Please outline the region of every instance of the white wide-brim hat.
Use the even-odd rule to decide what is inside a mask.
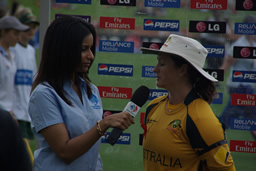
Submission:
[[[208,53],[207,49],[200,44],[197,40],[191,38],[178,35],[174,34],[170,34],[166,41],[159,50],[155,49],[141,47],[141,51],[145,54],[156,54],[163,53],[174,54],[179,56],[183,58],[187,61],[199,71],[203,76],[209,80],[214,82],[218,82],[219,81],[205,71],[203,69],[204,64]]]

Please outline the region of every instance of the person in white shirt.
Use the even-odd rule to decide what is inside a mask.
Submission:
[[[14,77],[16,70],[16,66],[14,60],[14,54],[8,49],[12,46],[15,46],[18,41],[20,31],[24,31],[29,29],[29,27],[25,25],[22,24],[16,17],[10,16],[5,16],[0,19],[0,109],[1,109],[8,112],[13,116],[12,108],[13,102],[13,93]]]
[[[15,16],[18,18],[21,23],[28,26],[29,30],[25,32],[21,32],[19,36],[19,40],[15,47],[10,49],[15,55],[15,63],[17,68],[14,81],[14,97],[13,101],[14,101],[12,109],[16,120],[17,120],[23,137],[27,143],[34,138],[31,128],[30,124],[31,120],[28,111],[28,105],[33,79],[37,71],[36,56],[36,52],[34,47],[29,44],[29,42],[35,35],[37,28],[39,24],[35,16],[30,9],[26,8],[22,8],[21,10],[17,12]],[[31,156],[32,156],[31,148],[29,149]]]

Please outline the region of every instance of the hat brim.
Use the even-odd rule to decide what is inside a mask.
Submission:
[[[178,54],[176,53],[162,51],[157,49],[154,49],[142,47],[140,48],[143,54],[154,54],[158,55],[160,53],[164,53],[177,55],[181,57],[191,64],[194,68],[200,72],[203,76],[209,80],[214,82],[218,82],[218,80],[216,79],[201,68],[195,65],[184,58]]]

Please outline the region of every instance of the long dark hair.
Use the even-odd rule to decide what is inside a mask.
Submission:
[[[57,93],[67,104],[71,105],[71,102],[65,97],[63,87],[64,82],[66,79],[70,79],[72,75],[76,72],[77,66],[79,66],[81,62],[81,54],[83,38],[91,34],[93,35],[93,46],[90,48],[95,57],[96,45],[96,33],[95,29],[93,25],[80,18],[71,16],[61,16],[53,21],[48,28],[45,36],[43,45],[42,54],[41,60],[36,78],[32,86],[32,92],[37,85],[46,81],[54,88]],[[90,80],[87,73],[75,73],[82,77],[86,81],[87,87],[87,92],[89,97],[91,97],[92,93],[90,85]]]
[[[192,84],[194,89],[201,98],[202,98],[210,104],[213,100],[217,93],[215,85],[215,83],[211,81],[206,78],[186,60],[183,58],[177,55],[173,55],[172,53],[171,57],[176,65],[176,66],[180,67],[184,64],[187,64],[188,66],[188,76]]]

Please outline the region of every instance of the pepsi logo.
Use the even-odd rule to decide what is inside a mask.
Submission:
[[[196,25],[196,27],[197,31],[202,32],[204,32],[206,29],[206,24],[203,22],[198,22]]]
[[[148,47],[151,49],[157,49],[158,51],[159,47],[158,44],[154,43],[153,43]]]
[[[104,64],[99,66],[99,71],[103,71],[104,72],[108,71],[108,69],[107,65]]]
[[[245,58],[249,57],[251,53],[250,49],[248,48],[242,48],[240,52],[240,55]]]
[[[243,3],[243,5],[244,9],[249,10],[253,8],[253,1],[251,0],[245,0]]]
[[[242,72],[236,71],[238,72],[234,72],[233,77],[236,78],[243,78],[243,76]]]
[[[152,27],[154,26],[154,24],[152,20],[151,20],[146,20],[145,22],[145,26],[149,27],[147,26]]]

